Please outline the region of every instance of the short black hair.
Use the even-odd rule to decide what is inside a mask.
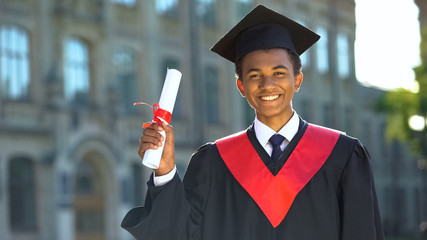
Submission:
[[[291,62],[293,66],[293,70],[294,74],[295,75],[302,72],[302,67],[301,60],[300,56],[296,53],[287,49],[284,48],[288,53],[290,57]],[[243,56],[235,61],[235,75],[236,79],[238,79],[243,80],[241,79],[242,75],[242,62]]]

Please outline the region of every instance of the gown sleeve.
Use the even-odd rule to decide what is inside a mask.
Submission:
[[[358,142],[357,142],[354,147],[353,151],[342,174],[339,195],[341,223],[341,232],[342,240],[357,240],[361,239],[368,240],[383,240],[384,238],[382,226],[378,207],[372,172],[370,165],[370,158],[366,149]]]
[[[147,184],[148,188],[144,207],[137,207],[129,211],[123,220],[121,226],[130,233],[137,239],[148,239],[164,240],[175,239],[184,240],[201,239],[201,227],[203,220],[203,214],[205,203],[209,189],[209,160],[208,147],[202,147],[193,155],[183,182],[176,173],[172,180],[163,186],[157,187],[153,185],[152,176]]]

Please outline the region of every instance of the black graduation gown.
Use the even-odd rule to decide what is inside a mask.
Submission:
[[[328,240],[365,240],[384,239],[369,160],[369,156],[358,140],[341,134],[328,159],[310,181],[297,195],[284,220],[275,229],[271,224],[259,207],[232,175],[222,159],[215,144],[208,144],[198,149],[192,157],[183,181],[176,174],[172,181],[161,187],[155,187],[151,177],[148,183],[148,191],[144,207],[133,208],[123,219],[122,226],[137,239],[145,239],[168,240],[172,239],[191,240],[274,240],[282,239],[305,240],[321,239]],[[277,173],[298,143],[307,127],[307,123],[300,121],[300,129],[279,158],[276,166],[270,163],[270,158],[257,140],[252,126],[247,131],[250,142],[273,174]]]

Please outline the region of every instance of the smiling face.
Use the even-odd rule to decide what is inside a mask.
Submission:
[[[294,93],[298,91],[302,82],[302,73],[294,73],[291,60],[287,50],[279,48],[264,50],[257,50],[249,53],[242,58],[242,73],[240,77],[237,81],[237,86],[243,97],[245,97],[250,105],[256,112],[257,118],[262,122],[277,132],[293,116],[292,100]]]

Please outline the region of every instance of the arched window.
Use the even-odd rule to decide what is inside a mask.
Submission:
[[[3,98],[14,99],[24,99],[27,97],[30,74],[29,59],[29,50],[28,35],[26,31],[16,26],[2,26],[0,29],[0,71],[1,75],[0,86],[1,94]]]
[[[36,230],[36,208],[35,189],[34,164],[30,159],[18,157],[19,158],[13,158],[9,163],[8,169],[9,197],[9,217],[12,231],[32,231]]]
[[[89,95],[90,84],[89,63],[89,57],[87,44],[79,39],[75,38],[69,38],[64,41],[63,49],[64,57],[64,95],[67,100],[82,103],[87,103]]]
[[[304,69],[309,67],[310,63],[309,58],[310,60],[310,49],[307,49],[304,53],[300,55],[301,62],[303,70],[304,70]],[[302,20],[298,19],[297,22],[302,25],[305,26],[307,26],[305,22]]]
[[[96,190],[95,187],[95,178],[94,180],[95,175],[94,170],[91,164],[90,165],[87,161],[83,161],[79,164],[76,176],[76,184],[75,186],[76,194],[86,195],[95,194]]]
[[[350,68],[349,47],[348,36],[342,33],[337,34],[337,52],[338,56],[337,57],[338,73],[340,77],[348,77],[350,73]]]
[[[120,4],[127,5],[125,6],[131,7],[135,5],[135,0],[113,0],[113,2]]]
[[[328,44],[328,33],[326,28],[322,27],[318,27],[316,32],[322,37],[319,40],[316,44],[317,46],[316,50],[317,54],[317,68],[320,73],[327,73],[329,70],[329,65]]]
[[[199,16],[205,25],[208,26],[212,27],[216,26],[217,22],[216,15],[216,0],[197,0],[196,12]]]
[[[76,239],[104,239],[105,217],[105,185],[105,179],[102,178],[100,171],[89,156],[78,164],[75,181],[74,201],[73,205],[75,213],[75,221]]]
[[[135,53],[132,48],[126,47],[121,47],[114,53],[113,60],[114,67],[116,75],[117,87],[118,85],[121,98],[121,103],[122,107],[128,111],[132,111],[135,109],[133,104],[136,100],[136,79],[137,75],[135,57]]]
[[[158,13],[170,16],[178,16],[178,7],[179,1],[177,0],[156,0],[155,3],[156,10]]]

